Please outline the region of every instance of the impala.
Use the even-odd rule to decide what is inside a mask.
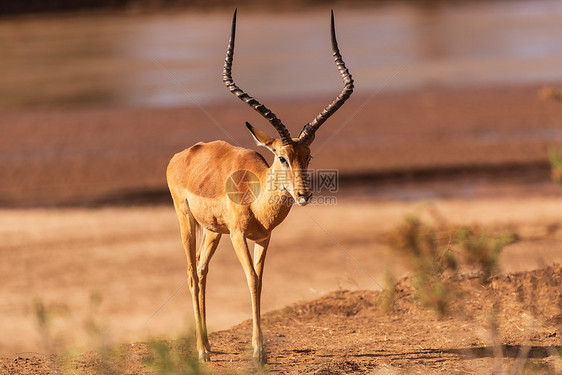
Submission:
[[[335,62],[345,84],[339,96],[311,122],[305,125],[297,138],[292,138],[288,130],[276,115],[238,87],[233,81],[232,70],[236,24],[236,13],[235,9],[223,73],[223,80],[230,92],[246,103],[268,120],[281,137],[276,139],[246,123],[247,127],[259,146],[267,147],[275,156],[271,166],[255,151],[234,146],[222,141],[199,143],[175,155],[167,167],[167,180],[179,222],[182,240],[187,255],[188,271],[188,281],[194,309],[197,347],[200,361],[209,361],[210,348],[207,332],[205,295],[208,266],[223,234],[229,234],[238,258],[243,267],[251,295],[253,324],[252,338],[253,356],[258,363],[263,364],[266,360],[260,323],[260,299],[265,258],[273,229],[285,219],[294,202],[302,206],[308,203],[312,195],[311,187],[306,183],[304,175],[311,157],[310,146],[318,129],[349,97],[353,90],[353,80],[340,55],[335,35],[333,11],[331,15],[331,43]],[[247,240],[255,241],[254,252],[252,260]],[[196,248],[196,232],[202,232],[200,247]]]

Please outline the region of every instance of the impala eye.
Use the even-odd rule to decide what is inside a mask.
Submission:
[[[287,160],[284,157],[280,156],[279,158],[279,162],[280,160],[281,164],[285,165],[289,165],[288,164]]]

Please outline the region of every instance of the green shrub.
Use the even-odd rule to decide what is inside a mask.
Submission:
[[[416,216],[408,216],[400,226],[388,234],[388,244],[395,250],[406,256],[414,273],[414,286],[416,291],[415,298],[425,306],[433,309],[442,315],[447,313],[450,305],[454,300],[456,292],[449,282],[442,275],[449,270],[454,271],[457,267],[456,259],[448,246],[441,246],[439,238],[435,229],[424,223]]]
[[[562,184],[562,155],[556,151],[553,150],[549,150],[549,158],[551,169],[551,177],[554,182],[558,184]]]
[[[499,256],[504,246],[514,241],[514,236],[509,234],[505,234],[495,238],[490,237],[487,233],[476,233],[475,230],[468,227],[463,227],[457,232],[456,237],[458,244],[467,263],[478,268],[482,275],[481,278],[486,283],[490,278],[499,268]]]
[[[434,310],[442,315],[447,314],[451,305],[455,301],[459,294],[449,277],[458,272],[459,258],[464,260],[468,264],[477,268],[485,283],[499,268],[499,256],[504,246],[514,241],[514,236],[509,234],[494,237],[469,227],[457,228],[447,224],[442,219],[439,229],[422,222],[418,216],[410,215],[386,236],[386,241],[391,248],[405,256],[413,273],[413,284],[415,291],[414,297],[425,306]],[[382,301],[388,306],[389,302]]]

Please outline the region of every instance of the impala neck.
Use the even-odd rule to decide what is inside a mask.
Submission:
[[[274,227],[280,223],[286,216],[289,212],[294,202],[291,196],[284,186],[284,181],[285,175],[275,162],[271,167],[264,171],[264,173],[260,178],[262,190],[258,198],[253,205],[256,215],[261,217],[262,223],[267,227]]]

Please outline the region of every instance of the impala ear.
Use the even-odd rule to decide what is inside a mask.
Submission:
[[[253,127],[252,125],[247,122],[246,121],[246,125],[249,130],[259,146],[263,146],[268,148],[271,149],[271,146],[275,139],[271,137],[264,132],[258,129]]]

